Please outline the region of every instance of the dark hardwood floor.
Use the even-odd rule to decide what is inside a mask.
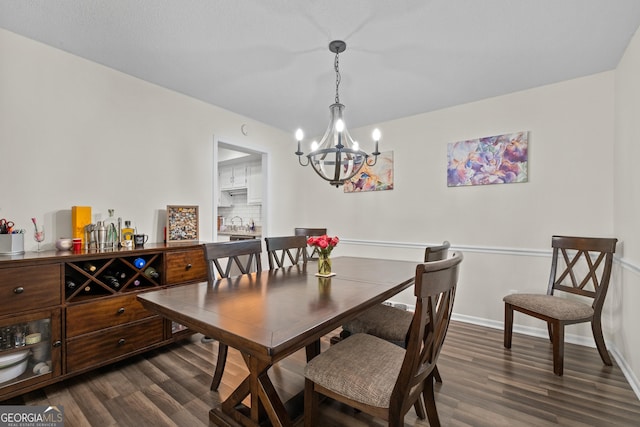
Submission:
[[[565,372],[562,378],[552,373],[551,349],[549,341],[515,334],[512,351],[504,350],[502,343],[502,331],[452,321],[438,366],[445,383],[437,386],[437,404],[442,424],[449,426],[640,426],[640,403],[617,365],[609,367],[603,365],[596,350],[568,344],[565,349]],[[219,392],[211,392],[209,388],[217,343],[200,344],[200,335],[194,335],[190,340],[139,356],[4,402],[3,404],[64,405],[66,427],[85,426],[124,426],[139,427],[182,426],[209,426],[208,411],[230,393],[247,372],[240,356],[235,350],[230,349],[228,362]],[[270,375],[283,399],[296,394],[303,386],[304,353],[300,352],[274,367]],[[386,423],[328,401],[321,406],[321,426],[382,426]],[[410,426],[429,426],[428,422],[417,419],[411,410],[404,422]]]

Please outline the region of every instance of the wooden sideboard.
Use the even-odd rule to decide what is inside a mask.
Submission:
[[[192,331],[145,310],[135,298],[140,292],[207,280],[207,269],[202,243],[146,244],[143,249],[122,249],[98,252],[94,251],[76,254],[65,251],[28,252],[22,255],[0,256],[0,402],[10,398],[73,376],[173,342],[190,335]]]

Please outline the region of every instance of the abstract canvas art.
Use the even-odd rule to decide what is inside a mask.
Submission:
[[[393,151],[382,152],[378,157],[375,166],[364,165],[360,171],[349,181],[345,182],[344,187],[345,193],[393,190]]]
[[[448,144],[447,154],[448,158],[447,175],[447,183],[448,187],[528,182],[528,132],[523,131],[514,133],[499,135],[452,143]]]

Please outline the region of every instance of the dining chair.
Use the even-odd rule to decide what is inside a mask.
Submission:
[[[553,370],[556,375],[563,376],[564,336],[564,325],[590,322],[596,346],[605,365],[611,366],[612,362],[607,350],[602,332],[601,315],[610,280],[613,257],[617,242],[617,238],[601,238],[552,236],[552,249],[553,247],[551,270],[546,294],[533,294],[519,293],[507,295],[502,299],[505,303],[504,348],[511,348],[514,310],[546,321],[549,335],[552,344]],[[556,291],[572,294],[569,298],[558,296]]]
[[[303,236],[307,239],[312,236],[321,236],[327,234],[327,228],[295,228],[293,233],[297,236]],[[307,252],[307,258],[310,260],[314,260],[318,258],[318,247],[312,247],[311,253]]]
[[[234,269],[241,274],[248,274],[254,272],[258,272],[262,271],[261,260],[262,245],[260,239],[251,239],[238,241],[211,243],[204,244],[204,251],[207,262],[208,270],[208,278],[210,282],[223,278],[230,278]],[[220,385],[226,362],[228,350],[228,345],[219,342],[217,360],[215,370],[210,388],[211,390],[216,391]]]
[[[366,333],[384,339],[402,347],[406,346],[407,335],[414,314],[409,311],[384,304],[378,304],[365,312],[361,315],[343,325],[340,335],[343,339],[355,333]],[[429,246],[425,248],[424,262],[428,262],[439,261],[447,258],[450,247],[450,242],[444,241],[441,245],[435,246]],[[437,382],[442,382],[440,374],[436,366],[434,370],[434,377]]]
[[[453,307],[458,278],[458,270],[463,257],[462,253],[456,252],[446,259],[417,265],[415,279],[416,307],[409,330],[406,349],[373,335],[358,333],[346,338],[315,357],[305,366],[304,417],[304,427],[310,427],[316,425],[320,394],[373,416],[387,420],[389,426],[404,426],[404,416],[412,406],[417,410],[422,395],[426,403],[426,415],[431,426],[440,426],[435,402],[433,377],[435,368],[447,331]],[[424,420],[424,413],[418,416]]]
[[[270,269],[280,268],[291,265],[298,265],[301,261],[303,265],[306,265],[308,260],[306,251],[307,245],[307,239],[303,236],[285,236],[283,237],[266,237],[265,240],[267,249],[269,266]]]

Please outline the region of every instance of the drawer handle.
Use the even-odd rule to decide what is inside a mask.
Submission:
[[[15,290],[13,290],[15,294],[20,294],[24,292],[24,288],[21,286],[19,287],[13,289]]]
[[[124,338],[122,338],[118,340],[118,345],[124,345],[126,341]]]
[[[186,270],[188,270],[192,268],[192,264],[190,263],[186,265]]]
[[[122,307],[118,309],[117,312],[119,314],[123,314],[125,312],[125,308],[123,307]]]
[[[60,342],[62,341],[58,340],[54,342],[53,342],[52,346],[55,348],[60,347],[62,343]]]

